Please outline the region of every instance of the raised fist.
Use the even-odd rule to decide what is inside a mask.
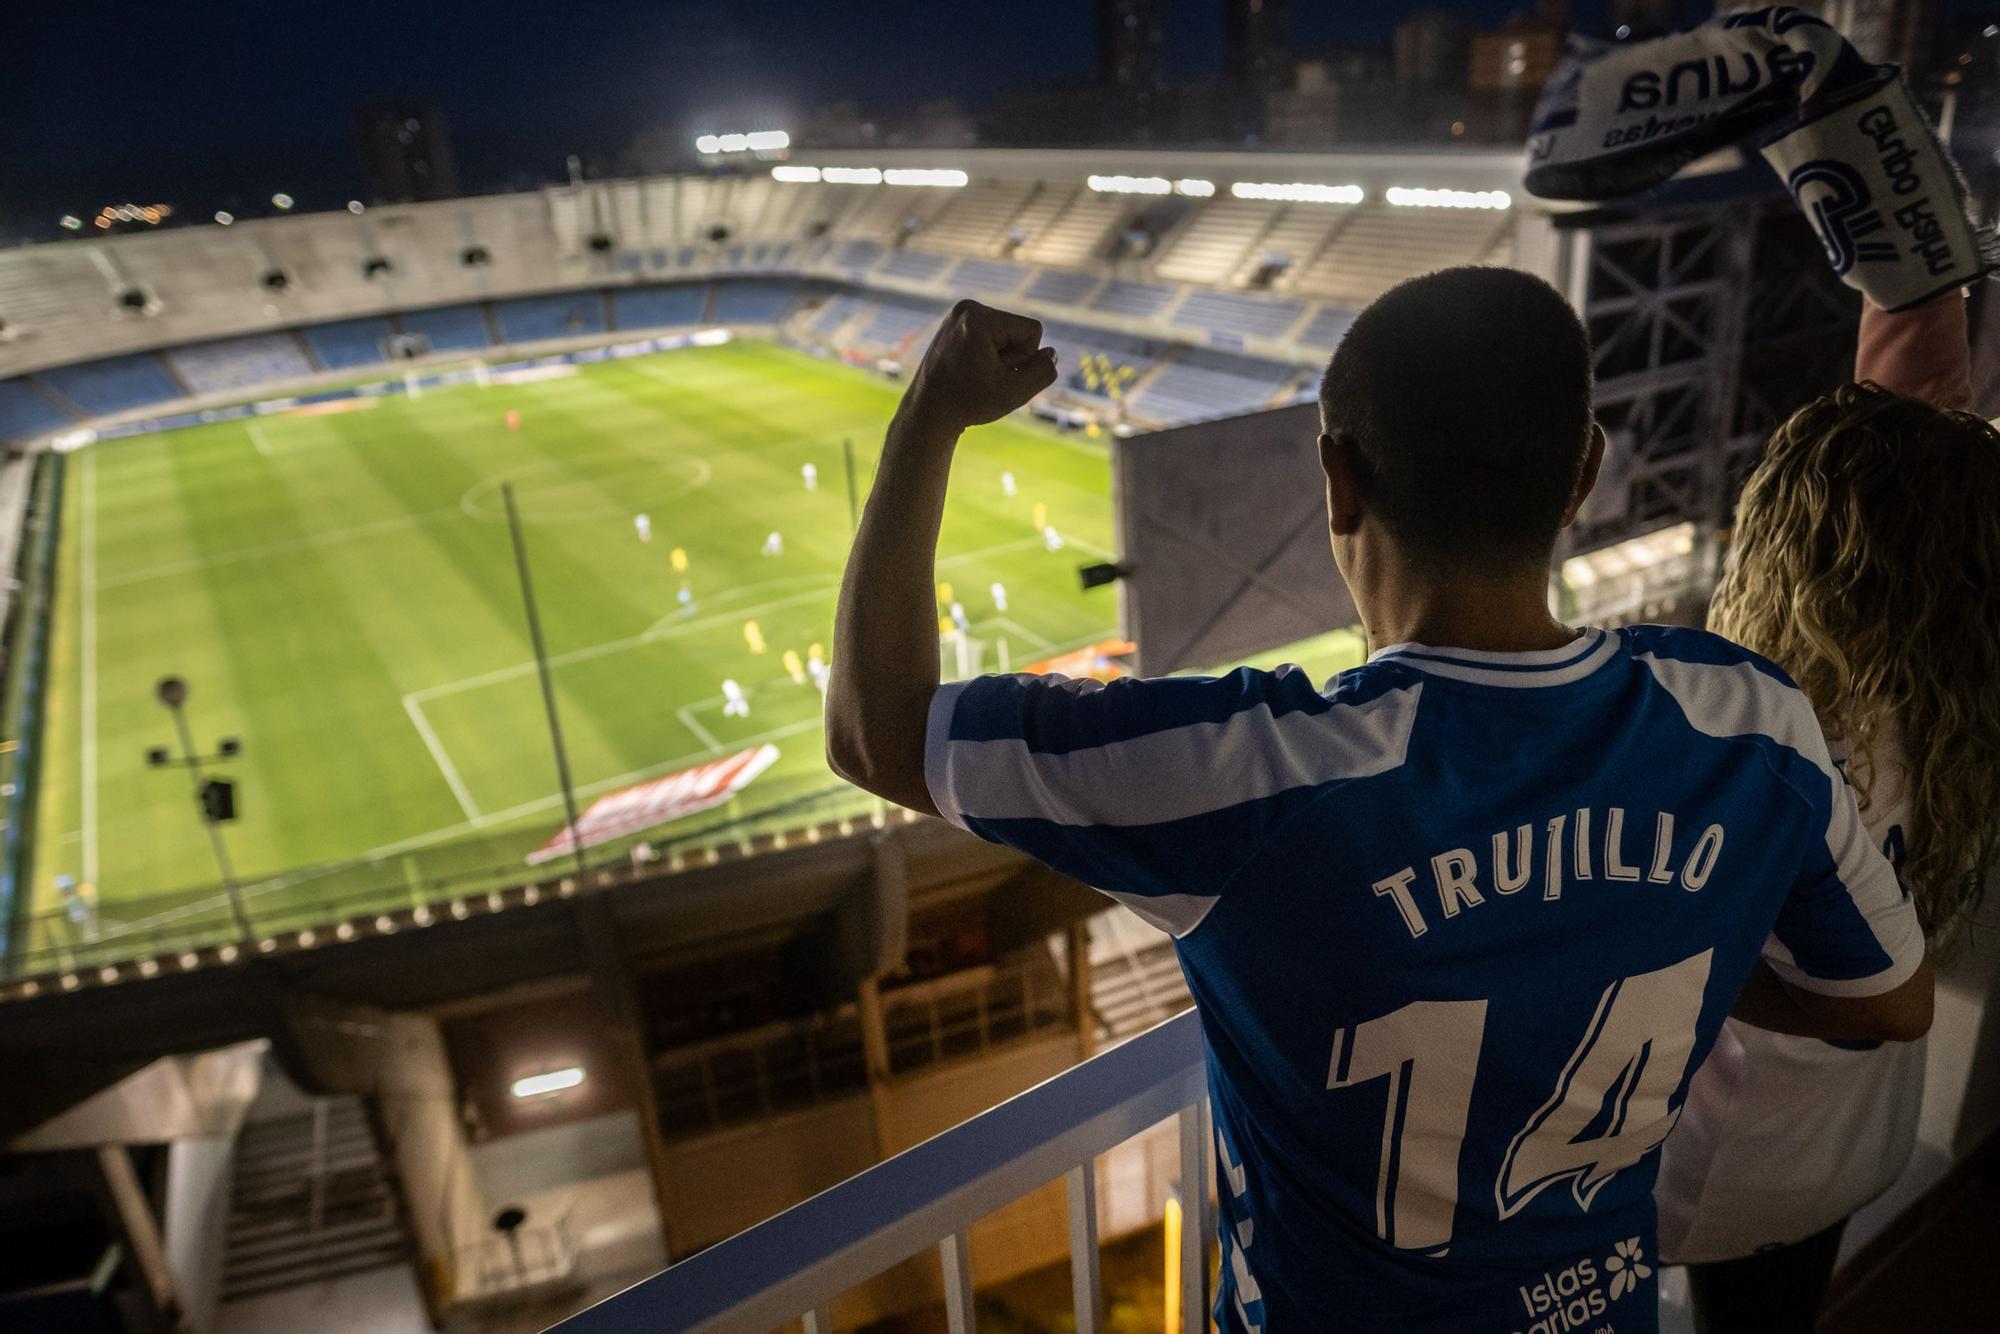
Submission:
[[[1057,376],[1055,349],[1041,346],[1041,322],[966,299],[958,302],[945,318],[919,366],[905,399],[906,407],[923,418],[954,431],[994,421],[1025,405],[1032,397],[1053,384]]]

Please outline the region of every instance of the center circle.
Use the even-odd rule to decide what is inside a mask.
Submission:
[[[622,518],[665,505],[707,484],[712,471],[707,461],[697,456],[672,455],[657,459],[573,460],[543,462],[479,481],[465,492],[460,507],[468,516],[486,522],[505,524],[507,515],[500,487],[511,481],[522,522],[544,525]]]

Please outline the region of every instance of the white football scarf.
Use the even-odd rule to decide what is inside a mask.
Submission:
[[[1963,184],[1895,66],[1870,64],[1830,25],[1789,5],[1735,12],[1688,32],[1623,45],[1574,36],[1538,104],[1528,143],[1527,191],[1540,197],[1604,201],[1653,187],[1705,153],[1747,140],[1755,144],[1818,233],[1837,276],[1887,310],[1901,310],[1994,270],[2000,250],[1968,220]]]

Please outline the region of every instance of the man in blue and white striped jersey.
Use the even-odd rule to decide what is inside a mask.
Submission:
[[[962,302],[942,325],[893,422],[842,591],[827,733],[831,764],[859,786],[1030,853],[1107,893],[1174,936],[1209,1043],[1226,1253],[1216,1315],[1225,1331],[1651,1332],[1658,1326],[1652,1188],[1660,1145],[1725,1015],[1808,1036],[1910,1040],[1929,1027],[1932,981],[1915,915],[1868,838],[1806,701],[1771,663],[1705,632],[1657,627],[1576,631],[1551,617],[1545,590],[1554,543],[1590,490],[1605,444],[1591,417],[1587,334],[1552,287],[1507,269],[1453,269],[1402,284],[1357,318],[1323,379],[1321,451],[1334,556],[1363,618],[1373,656],[1319,689],[1298,670],[1108,683],[1007,675],[939,686],[932,563],[952,453],[962,430],[1017,409],[1056,378],[1037,322]]]

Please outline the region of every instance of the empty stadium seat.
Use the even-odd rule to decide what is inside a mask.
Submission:
[[[529,342],[579,336],[603,331],[605,327],[604,303],[596,292],[578,292],[493,302],[493,314],[504,342]]]
[[[718,285],[712,319],[718,323],[741,324],[773,324],[779,322],[802,291],[796,282],[776,280],[739,280]]]
[[[873,268],[884,252],[884,248],[878,241],[863,239],[845,241],[836,247],[831,262],[837,267],[858,274]]]
[[[1102,369],[1107,362],[1123,391],[1140,382],[1167,348],[1128,335],[1063,323],[1047,323],[1044,327],[1044,342],[1056,350],[1060,375],[1059,390],[1067,395],[1111,402],[1110,384],[1101,376]]]
[[[1331,349],[1337,346],[1356,317],[1357,311],[1335,306],[1322,306],[1297,337],[1296,341],[1304,346]]]
[[[462,305],[407,312],[399,317],[403,331],[424,336],[433,351],[485,349],[492,343],[484,312],[478,306]]]
[[[1227,338],[1275,338],[1294,325],[1305,311],[1305,303],[1294,300],[1282,300],[1222,291],[1196,290],[1180,303],[1172,317],[1172,324]]]
[[[1170,285],[1115,279],[1106,285],[1090,303],[1090,308],[1106,313],[1141,318],[1153,318],[1162,314],[1171,303],[1179,289]]]
[[[146,353],[55,368],[41,372],[38,379],[90,415],[118,413],[187,396],[187,391],[177,384],[160,360]]]
[[[618,291],[612,296],[616,327],[622,330],[637,330],[683,326],[702,323],[709,299],[709,286],[699,283],[686,283],[668,286],[637,288]]]
[[[1257,410],[1266,406],[1285,385],[1299,374],[1298,368],[1212,351],[1186,348],[1135,396],[1134,403],[1145,415],[1166,422],[1187,422]]]
[[[960,262],[944,284],[953,291],[974,294],[1009,294],[1017,291],[1026,280],[1030,271],[1021,265],[1005,261],[985,259],[967,259]]]
[[[23,441],[76,424],[76,417],[57,406],[25,380],[0,381],[0,440]]]
[[[891,255],[877,270],[878,274],[926,282],[936,279],[951,262],[944,256],[909,250],[899,250]]]
[[[855,345],[873,351],[899,351],[915,343],[920,335],[936,322],[942,313],[940,306],[904,299],[886,298],[879,301],[873,313],[853,341]]]
[[[836,334],[843,325],[868,306],[868,298],[860,296],[842,295],[829,299],[812,317],[807,327],[810,333],[823,338],[829,338]]]
[[[301,344],[289,333],[253,335],[182,347],[166,354],[181,378],[194,393],[202,395],[246,390],[261,385],[305,378],[314,372]]]
[[[1041,272],[1025,294],[1028,299],[1054,304],[1077,305],[1104,281],[1096,274],[1071,270],[1049,269]]]
[[[311,326],[300,331],[320,366],[326,369],[343,369],[375,365],[385,361],[383,345],[393,332],[384,317],[367,317]]]

